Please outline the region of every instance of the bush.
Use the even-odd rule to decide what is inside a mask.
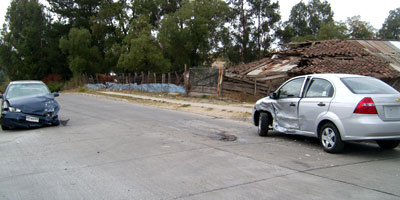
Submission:
[[[10,81],[6,80],[8,81],[1,82],[0,85],[0,93],[3,94],[5,92],[6,88],[8,85]]]
[[[64,84],[61,82],[49,82],[47,83],[46,83],[48,88],[49,88],[51,92],[58,92],[63,88]]]

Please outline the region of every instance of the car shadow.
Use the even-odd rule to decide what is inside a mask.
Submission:
[[[375,157],[381,159],[387,157],[400,157],[400,146],[394,149],[388,150],[383,150],[377,145],[375,141],[361,141],[359,142],[345,142],[345,147],[341,153],[339,153],[340,155],[355,156],[363,156],[371,158]],[[309,137],[300,135],[288,134],[273,131],[268,134],[267,138],[269,137],[281,140],[287,142],[294,142],[299,143],[305,146],[309,145],[312,148],[319,148],[322,152],[323,149],[318,138]]]

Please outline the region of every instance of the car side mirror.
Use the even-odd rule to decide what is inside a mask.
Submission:
[[[53,93],[54,97],[58,97],[59,95],[59,93],[55,92]]]
[[[275,92],[274,92],[269,95],[270,99],[278,99],[278,94]]]

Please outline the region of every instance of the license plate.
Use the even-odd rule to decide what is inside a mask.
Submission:
[[[33,122],[39,123],[37,122],[39,122],[39,118],[30,116],[26,116],[26,121]]]
[[[400,118],[400,106],[384,106],[385,117],[388,118]]]

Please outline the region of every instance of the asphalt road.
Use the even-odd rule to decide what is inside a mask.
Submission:
[[[373,143],[362,144],[356,143],[347,146],[344,154],[336,155],[324,153],[315,139],[274,133],[265,138],[258,137],[255,128],[251,124],[151,107],[127,102],[74,94],[62,94],[58,99],[62,107],[59,118],[71,120],[67,126],[49,127],[38,129],[0,132],[0,199],[75,199],[250,199],[400,199],[400,150],[382,151]],[[233,135],[238,139],[234,141],[226,141],[222,139],[232,139]]]

